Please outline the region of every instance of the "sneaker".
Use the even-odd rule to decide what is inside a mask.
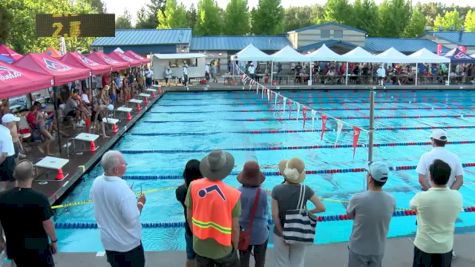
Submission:
[[[452,260],[454,260],[457,256],[454,250],[452,250]]]

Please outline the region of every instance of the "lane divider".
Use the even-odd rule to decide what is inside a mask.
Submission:
[[[321,132],[321,129],[290,130],[282,130],[271,129],[267,130],[256,130],[240,131],[236,131],[208,132],[185,132],[149,133],[131,133],[128,135],[135,136],[197,136],[201,136],[217,134],[271,134],[294,133],[302,133]],[[375,131],[384,131],[407,130],[423,130],[443,128],[444,129],[470,129],[475,128],[475,125],[464,125],[460,126],[427,126],[405,127],[387,127],[375,128]],[[344,128],[341,132],[352,132],[354,129]],[[366,125],[362,127],[367,127]]]
[[[93,222],[56,222],[55,225],[56,229],[98,229],[97,223]],[[143,228],[180,228],[185,226],[185,222],[146,222],[141,224]],[[341,221],[351,220],[347,214],[343,214],[339,215],[331,215],[317,216],[317,220],[320,222]],[[406,210],[401,210],[393,212],[393,217],[398,217],[415,216],[417,211],[408,209]],[[463,210],[464,213],[468,213],[475,212],[475,206],[464,207]],[[268,224],[273,224],[272,220],[268,220]]]
[[[126,175],[122,177],[125,180],[181,180],[184,178],[180,175]],[[366,172],[366,168],[344,168],[340,169],[333,169],[311,170],[306,170],[306,174],[310,175],[311,174],[327,174],[350,173],[355,173]],[[400,166],[395,166],[388,168],[392,171],[409,170],[414,170],[418,166],[412,165],[414,166],[406,165]],[[271,171],[262,173],[266,176],[281,176],[280,172],[274,171]],[[463,163],[462,165],[464,168],[475,167],[475,162],[471,163]],[[234,176],[239,175],[239,172],[234,171],[229,175]]]
[[[239,148],[223,148],[223,150],[228,151],[264,151],[287,150],[316,149],[325,149],[332,148],[330,149],[347,148],[353,148],[352,144],[339,144],[335,145],[319,145],[303,146],[273,147],[261,147]],[[124,154],[134,154],[157,153],[173,154],[176,153],[207,153],[213,150],[208,149],[186,150],[161,150],[119,150]],[[430,145],[432,142],[405,142],[403,143],[394,143],[374,144],[373,147],[384,147],[407,146],[417,146]],[[450,144],[475,144],[475,141],[451,141]],[[367,147],[367,144],[358,144],[357,147]]]

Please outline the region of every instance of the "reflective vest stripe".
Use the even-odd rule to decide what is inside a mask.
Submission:
[[[224,234],[229,234],[233,233],[230,231],[233,229],[226,227],[224,227],[216,223],[211,221],[207,222],[200,221],[195,219],[196,218],[192,218],[192,223],[196,226],[203,229],[212,228]]]

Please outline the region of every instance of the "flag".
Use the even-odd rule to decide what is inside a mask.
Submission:
[[[277,106],[278,98],[279,94],[275,93],[274,105],[274,109],[277,110]]]
[[[297,106],[297,110],[296,119],[298,122],[300,110],[300,103],[296,102]]]
[[[286,97],[283,97],[283,107],[282,112],[285,112],[287,99]]]
[[[437,46],[437,55],[441,56],[440,55],[442,54],[443,48],[442,44],[440,43],[438,43]]]
[[[326,123],[328,118],[326,114],[322,114],[321,118],[322,120],[321,136],[321,140],[323,140],[323,138],[326,128]]]
[[[360,134],[360,130],[361,132],[360,128],[359,128],[355,126],[353,126],[353,158],[354,158],[356,149],[357,147],[358,141]]]
[[[289,120],[291,118],[292,106],[293,103],[291,99],[286,100],[289,102],[287,103],[289,107]]]
[[[315,127],[316,112],[316,111],[312,109],[311,111],[312,119],[312,129],[316,128]]]
[[[305,128],[305,127],[307,116],[306,111],[307,113],[307,108],[305,105],[303,108],[303,128]]]
[[[335,145],[336,146],[338,141],[343,128],[343,121],[337,119],[336,122],[337,120],[337,132],[336,136]]]

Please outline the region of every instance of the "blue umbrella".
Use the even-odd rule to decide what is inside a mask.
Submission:
[[[0,55],[0,61],[6,62],[6,63],[10,64],[14,62],[15,61],[11,58],[3,55]]]

